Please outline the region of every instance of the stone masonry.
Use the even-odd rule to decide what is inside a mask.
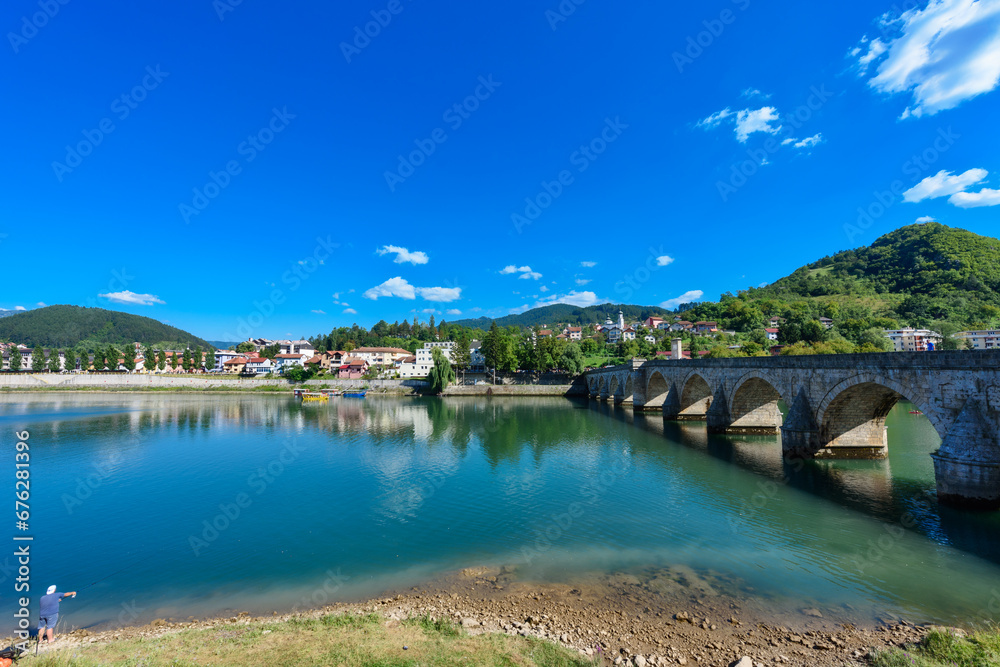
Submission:
[[[710,433],[780,433],[786,458],[883,458],[888,455],[885,417],[898,400],[907,399],[924,413],[943,441],[934,457],[939,498],[949,503],[1000,508],[1000,351],[965,351],[762,357],[723,359],[634,361],[621,366],[587,372],[585,378],[590,396],[646,411],[662,412],[666,419],[705,420]],[[784,420],[778,406],[779,399],[788,407]]]

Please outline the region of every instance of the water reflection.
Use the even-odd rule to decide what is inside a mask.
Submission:
[[[105,576],[109,563],[125,558],[143,563],[96,588],[93,595],[150,595],[177,609],[192,604],[224,606],[219,597],[254,594],[257,607],[285,599],[275,589],[300,590],[333,566],[350,571],[356,595],[371,594],[386,582],[486,561],[526,565],[522,554],[575,502],[585,509],[530,566],[541,574],[654,563],[710,568],[775,596],[811,596],[831,602],[879,604],[895,608],[959,610],[978,592],[978,576],[997,576],[997,568],[954,551],[952,545],[998,564],[997,516],[938,508],[929,454],[937,445],[933,429],[897,408],[889,418],[889,460],[783,463],[777,436],[710,436],[701,422],[675,422],[605,403],[561,399],[377,398],[303,404],[287,396],[34,395],[30,397],[0,396],[0,427],[30,426],[39,475],[53,492],[39,497],[46,549],[38,571],[92,580]],[[247,487],[247,476],[272,462],[289,440],[303,449],[247,511],[195,558],[187,539]],[[70,514],[60,502],[87,470],[109,465],[101,487]],[[944,587],[934,573],[960,572]]]

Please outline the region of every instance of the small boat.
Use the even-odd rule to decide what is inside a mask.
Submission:
[[[346,398],[365,398],[367,390],[362,390],[358,391],[346,391],[342,394]]]
[[[302,402],[326,401],[330,398],[326,393],[320,392],[303,392],[302,397]]]
[[[918,410],[912,410],[908,412],[910,413],[909,414],[921,415],[923,414],[922,411]]]

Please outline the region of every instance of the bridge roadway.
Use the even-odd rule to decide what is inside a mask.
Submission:
[[[958,506],[1000,509],[1000,350],[759,357],[688,360],[634,360],[628,364],[586,372],[584,377],[590,398],[631,406],[635,410],[661,412],[667,420],[704,420],[710,433],[780,433],[785,458],[885,458],[888,451],[885,417],[901,398],[912,402],[927,418],[943,441],[938,451],[932,454],[939,500]],[[780,399],[788,407],[784,418],[778,404]]]

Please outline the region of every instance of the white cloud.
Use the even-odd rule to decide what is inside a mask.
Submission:
[[[817,134],[806,138],[796,142],[794,145],[795,148],[810,148],[817,145],[823,141],[821,132]]]
[[[748,87],[740,94],[744,97],[749,98],[759,97],[763,99],[768,99],[772,96],[770,94],[766,94],[758,89]]]
[[[166,303],[153,294],[137,294],[125,289],[125,291],[101,294],[97,295],[108,300],[115,303],[137,305],[143,305],[164,304]]]
[[[364,292],[363,296],[368,299],[376,300],[380,297],[398,297],[410,300],[415,299],[417,295],[429,301],[440,302],[448,302],[456,300],[461,297],[461,288],[433,287],[415,287],[401,277],[394,277]]]
[[[17,311],[25,311],[26,309],[25,307],[21,306],[15,306],[14,310]]]
[[[582,307],[608,302],[608,300],[600,298],[592,291],[578,291],[574,290],[566,294],[560,295],[552,295],[538,301],[533,307],[539,307],[559,303],[567,304]]]
[[[458,309],[450,309],[446,311],[446,315],[451,315],[455,316],[463,314],[462,313],[462,311]]]
[[[449,302],[457,300],[461,297],[461,288],[435,287],[419,287],[415,290],[420,296],[426,300],[436,302]]]
[[[914,203],[929,199],[952,195],[964,191],[970,186],[983,181],[989,173],[983,169],[970,169],[960,175],[953,175],[950,171],[942,170],[936,174],[925,178],[912,188],[903,193],[903,201]]]
[[[583,267],[587,268],[591,268],[597,265],[597,262],[593,261],[581,261],[580,264]]]
[[[696,123],[696,127],[702,127],[707,130],[717,128],[722,121],[732,118],[735,124],[735,130],[738,141],[744,144],[752,133],[763,132],[769,134],[777,134],[783,126],[771,124],[781,119],[775,107],[767,106],[758,109],[752,109],[748,108],[740,110],[734,113],[729,107],[714,113]]]
[[[782,139],[781,145],[785,145],[799,141],[797,140],[799,139],[790,137],[783,140]]]
[[[667,255],[663,255],[656,258],[657,266],[666,266],[674,262],[674,258]]]
[[[704,294],[702,290],[691,290],[686,292],[678,297],[665,301],[660,304],[660,307],[670,310],[677,308],[680,305],[685,303],[694,302],[701,298]]]
[[[499,272],[500,274],[507,275],[517,273],[521,273],[518,277],[520,279],[529,279],[538,280],[543,277],[541,273],[533,271],[530,266],[524,266],[518,267],[514,265],[508,265]]]
[[[376,300],[380,297],[400,297],[406,299],[415,299],[415,288],[401,277],[394,277],[377,286],[371,288],[363,293],[364,298]]]
[[[911,9],[894,18],[882,17],[881,24],[883,31],[891,29],[898,33],[886,43],[879,39],[861,40],[868,48],[857,48],[850,53],[858,58],[859,73],[866,77],[871,63],[880,60],[875,75],[868,80],[869,87],[885,94],[912,93],[912,105],[904,110],[900,117],[929,115],[958,106],[964,101],[994,90],[1000,81],[1000,4],[994,0],[930,0],[923,9]]]
[[[736,128],[737,139],[742,143],[746,142],[750,134],[757,132],[764,132],[770,134],[775,134],[781,129],[782,125],[772,126],[771,122],[779,120],[776,108],[768,106],[755,110],[744,109],[737,113]]]
[[[728,106],[724,109],[714,113],[696,123],[696,127],[703,127],[707,129],[713,129],[719,125],[721,121],[733,115],[733,113]]]
[[[416,265],[427,264],[429,260],[428,256],[425,252],[419,251],[410,252],[407,248],[391,245],[387,245],[377,249],[377,253],[381,256],[387,254],[396,254],[396,258],[394,259],[394,263],[410,263]]]
[[[549,291],[549,289],[547,286],[543,285],[539,288],[540,290],[542,293]]]
[[[579,286],[583,286],[587,284],[592,281],[590,279],[586,279],[576,278],[575,283]]]
[[[311,310],[311,312],[315,314],[326,315],[325,311],[316,309],[318,310]]]
[[[352,308],[347,308],[341,312],[343,312],[343,314],[357,314],[356,310]]]
[[[949,203],[962,208],[969,208],[1000,205],[1000,190],[984,188],[978,192],[962,192],[956,193],[949,198]]]
[[[333,299],[338,300],[340,299],[340,294],[338,291],[337,293],[333,293],[333,296],[332,294]]]
[[[439,312],[438,311],[432,308],[426,308],[419,311],[423,314],[430,314],[428,315],[436,314]]]
[[[37,302],[36,305],[38,307],[45,307],[48,305],[43,302],[39,301],[41,302]]]
[[[920,216],[915,221],[916,224],[923,224],[929,222],[936,222],[936,219],[930,216]]]

